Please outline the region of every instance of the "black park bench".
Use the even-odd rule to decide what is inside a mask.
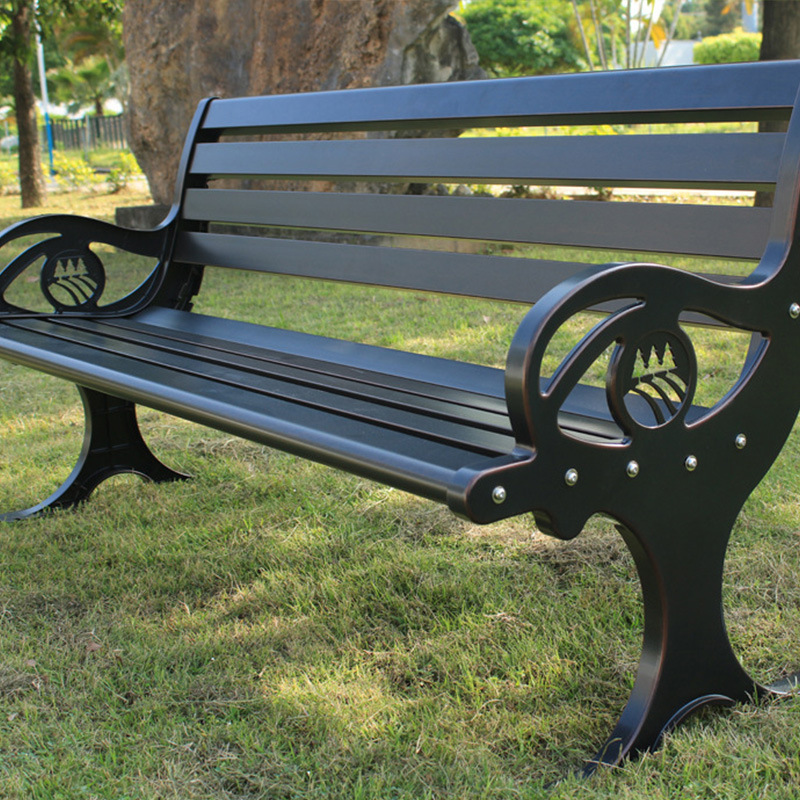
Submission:
[[[86,410],[86,435],[79,462],[64,486],[37,506],[5,515],[12,520],[80,503],[107,477],[129,471],[159,482],[182,478],[151,455],[138,430],[134,406],[140,404],[367,477],[449,506],[458,515],[482,524],[532,511],[541,530],[565,540],[576,536],[594,513],[612,517],[633,554],[646,606],[643,651],[630,701],[587,771],[656,745],[665,731],[705,704],[729,704],[781,692],[749,678],[730,648],[722,613],[723,563],[730,531],[745,500],[773,463],[792,428],[800,403],[800,240],[797,228],[800,167],[800,62],[765,63],[600,73],[203,101],[196,112],[181,159],[174,205],[161,226],[140,232],[69,215],[42,216],[13,225],[0,236],[0,245],[27,237],[0,277],[0,357],[77,384]],[[480,298],[523,304],[504,369],[351,342],[192,311],[204,272],[214,269],[315,279]],[[441,184],[634,188],[773,191],[772,207],[594,200],[591,188],[576,198],[515,199],[420,191],[420,186]],[[741,370],[721,397],[704,404],[695,337],[710,330],[745,338]],[[139,284],[119,290],[101,258],[111,248],[151,259]],[[705,132],[697,123],[788,121],[788,133],[759,133],[756,125]],[[551,358],[559,336],[588,311],[592,320],[557,359]],[[501,127],[529,127],[522,137],[497,135]],[[466,129],[483,129],[484,136],[452,136]],[[463,242],[492,243],[465,252]],[[413,187],[404,194],[374,188]],[[521,258],[505,251],[527,246]],[[657,265],[676,256],[679,266]]]

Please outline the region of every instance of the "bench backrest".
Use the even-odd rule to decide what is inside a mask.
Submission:
[[[663,132],[659,124],[789,120],[800,83],[800,62],[765,63],[585,74],[214,100],[200,106],[186,149],[178,193],[181,212],[174,254],[175,261],[533,303],[558,282],[591,264],[607,260],[596,249],[654,255],[673,254],[759,262],[769,241],[790,239],[796,211],[796,154],[781,166],[787,134],[750,132]],[[548,199],[529,200],[377,193],[374,185],[471,184],[733,190],[774,189],[784,171],[773,209],[742,206]],[[438,240],[565,246],[586,249],[553,256],[513,258],[495,253],[449,253]],[[560,126],[587,126],[590,133],[628,125],[643,126],[624,135],[565,135]],[[531,127],[526,136],[503,135],[502,127]],[[453,130],[481,129],[485,135],[454,138]],[[724,281],[739,280],[753,269],[751,263],[737,276],[719,276]],[[245,228],[216,230],[214,223]],[[341,234],[365,235],[342,242]],[[254,236],[252,226],[265,226]]]

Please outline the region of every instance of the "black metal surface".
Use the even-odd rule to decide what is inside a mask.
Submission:
[[[410,249],[211,233],[183,233],[178,236],[175,253],[184,262],[213,266],[230,267],[285,275],[472,296],[527,303],[534,303],[547,291],[565,279],[586,269],[587,263],[521,259]]]
[[[203,102],[184,146],[174,207],[157,231],[135,232],[76,218],[54,217],[23,222],[0,235],[0,246],[28,233],[45,237],[14,258],[0,277],[0,356],[83,385],[88,430],[80,462],[65,485],[43,503],[5,518],[18,518],[81,502],[100,481],[123,470],[160,480],[180,478],[153,458],[137,430],[133,405],[138,402],[447,503],[453,511],[482,524],[533,511],[541,529],[566,540],[577,535],[595,512],[614,518],[635,559],[644,592],[644,645],[632,695],[616,727],[586,771],[657,745],[664,733],[699,706],[738,702],[775,691],[750,679],[728,644],[721,599],[722,570],[730,530],[743,503],[777,456],[800,407],[800,380],[792,366],[800,341],[796,240],[800,165],[800,116],[781,134],[692,134],[414,140],[216,142],[221,133],[280,133],[464,127],[469,124],[592,124],[787,118],[796,104],[800,62],[609,73]],[[505,371],[190,313],[206,265],[532,303],[512,342]],[[577,202],[408,197],[206,188],[212,175],[438,181],[462,180],[740,188],[776,184],[773,210]],[[209,223],[543,244],[762,260],[748,278],[709,277],[651,264],[584,265],[569,256],[520,258],[254,236],[251,232],[208,232]],[[698,374],[688,318],[753,335],[744,371],[731,391],[711,410],[694,403]],[[109,244],[157,259],[152,275],[124,301],[102,305],[103,269],[95,244]],[[602,307],[609,313],[578,342],[555,370],[544,369],[551,339],[574,315]],[[38,313],[7,302],[8,287],[39,259],[44,263],[40,285],[54,312]],[[605,389],[584,385],[584,375],[607,360]]]
[[[131,320],[120,319],[105,323],[109,327],[125,331],[150,333],[163,340],[198,345],[215,352],[234,352],[282,365],[301,366],[307,370],[390,388],[394,387],[412,394],[459,404],[460,394],[470,395],[469,405],[498,414],[507,415],[502,370],[474,364],[449,360],[250,323],[165,309],[153,308]]]
[[[72,353],[79,349],[90,351],[78,357],[87,362],[104,363],[103,358],[127,363],[127,370],[142,373],[149,368],[164,369],[176,385],[186,378],[187,391],[217,396],[230,390],[244,390],[260,396],[264,409],[270,409],[271,398],[343,417],[355,419],[472,450],[477,454],[505,452],[513,445],[506,415],[493,415],[482,412],[469,413],[469,397],[465,391],[456,405],[421,401],[418,393],[410,394],[396,388],[375,386],[366,380],[353,381],[323,373],[319,370],[291,369],[274,363],[273,354],[268,352],[262,357],[244,356],[231,352],[212,351],[197,344],[180,343],[126,333],[122,336],[102,325],[61,323],[42,320],[29,320],[17,322],[18,329],[43,334],[55,353]],[[192,389],[192,379],[199,379],[198,388]]]
[[[490,426],[504,431],[509,428],[502,370],[479,365],[338,340],[245,323],[153,308],[148,314],[138,314],[136,321],[118,320],[103,323],[106,329],[120,329],[128,336],[149,332],[160,340],[187,345],[197,345],[217,353],[248,355],[269,365],[269,371],[279,375],[285,368],[299,367],[306,373],[321,375],[326,383],[340,378],[360,387],[367,386],[370,391],[385,389],[405,393],[412,407],[420,408],[429,403],[451,406],[453,414],[464,422],[476,413]],[[561,411],[560,425],[607,439],[619,438],[620,432],[608,408],[603,391],[594,387],[578,385]]]
[[[44,352],[31,342],[30,334],[18,331],[0,340],[1,353],[15,361],[73,381],[88,378],[85,382],[98,391],[123,393],[131,400],[199,423],[393,485],[421,496],[443,501],[451,478],[460,465],[476,457],[474,452],[407,434],[276,398],[265,401],[262,395],[150,365],[142,366],[132,375],[129,360],[108,354],[99,357],[93,349],[90,354],[94,362],[86,361],[87,353],[82,347],[64,345],[58,353]]]
[[[366,372],[387,374],[393,382],[408,380],[424,384],[426,392],[447,398],[453,390],[482,397],[481,407],[506,413],[503,371],[481,365],[420,355],[416,353],[378,347],[355,342],[194,313],[188,314],[168,309],[154,307],[137,315],[134,324],[138,328],[152,331],[161,336],[184,336],[212,347],[219,342],[226,343],[238,352],[258,352],[267,349],[283,353],[290,359],[296,358],[306,363],[315,360],[323,362],[328,370],[346,369],[357,375]],[[128,324],[125,320],[114,320],[114,325],[122,326]]]
[[[584,272],[590,265],[584,262],[518,258],[373,246],[212,233],[181,233],[176,243],[175,256],[189,264],[226,267],[292,276],[485,298],[528,304],[535,303],[547,292],[565,280]],[[729,275],[707,275],[709,279],[727,283],[739,283],[743,278]],[[616,309],[615,300],[595,307],[599,312]],[[705,319],[700,324],[716,325],[714,319]]]
[[[56,311],[91,311],[114,314],[142,307],[152,298],[158,282],[165,249],[166,237],[164,230],[138,231],[120,228],[101,221],[69,215],[48,215],[23,221],[7,228],[0,236],[0,248],[22,237],[52,235],[27,247],[6,266],[0,275],[0,313],[25,314],[28,310],[10,303],[6,298],[7,291],[23,272],[40,259],[45,259],[41,274],[41,287],[46,298]],[[91,244],[109,245],[134,254],[148,256],[159,260],[154,270],[138,289],[121,300],[100,306],[104,277],[103,263],[90,248]],[[66,272],[75,272],[71,279],[78,282],[81,291],[74,296],[82,302],[69,302],[69,294],[62,291],[58,300],[49,290],[58,272],[63,278]],[[86,270],[86,264],[91,264],[91,275]],[[94,284],[87,295],[85,291],[90,284]]]
[[[164,261],[163,273],[159,276],[158,291],[153,300],[154,304],[172,308],[191,309],[194,296],[199,292],[204,271],[201,266],[183,264],[174,255],[175,240],[178,232],[182,205],[187,188],[196,188],[206,184],[193,178],[187,172],[197,143],[209,140],[208,135],[202,130],[202,124],[213,99],[207,98],[199,103],[189,128],[179,163],[173,205],[167,217],[160,227],[165,230]],[[190,224],[186,227],[191,230],[205,230],[205,224]]]
[[[767,284],[745,288],[722,287],[664,267],[633,265],[616,267],[563,285],[532,311],[511,348],[507,377],[509,408],[519,447],[515,463],[499,467],[495,475],[468,476],[473,502],[492,515],[490,492],[500,481],[512,503],[518,491],[524,507],[534,507],[540,526],[565,539],[577,535],[590,515],[601,511],[616,519],[636,559],[644,594],[646,621],[644,647],[634,692],[617,728],[596,759],[612,765],[631,752],[656,745],[663,733],[690,711],[709,703],[729,703],[767,692],[743,672],[728,646],[720,597],[724,556],[730,530],[742,503],[772,463],[795,421],[800,386],[793,370],[785,369],[800,340],[799,321],[788,313],[794,287],[790,275],[795,257],[792,253],[788,268]],[[731,395],[711,413],[689,422],[687,404],[662,421],[631,416],[623,400],[631,385],[631,357],[658,338],[686,339],[677,322],[681,310],[687,307],[721,316],[737,328],[763,331],[764,337]],[[553,414],[589,364],[613,342],[619,346],[609,368],[609,404],[626,436],[623,445],[605,446],[580,442],[564,433]],[[541,361],[545,345],[562,320],[595,301],[627,291],[632,283],[640,287],[643,301],[611,317],[576,348],[553,379],[542,384]],[[689,402],[697,376],[695,371],[685,383]],[[771,398],[764,409],[763,389],[768,386]],[[638,466],[635,478],[627,473],[632,461]],[[737,448],[737,437],[746,436],[746,446]],[[573,469],[574,485],[564,479]]]
[[[420,139],[278,142],[226,142],[197,145],[191,165],[191,174],[213,177],[319,178],[337,181],[364,180],[504,184],[537,184],[719,189],[724,188],[769,189],[775,182],[783,141],[783,134],[673,134],[578,137]]]
[[[764,252],[772,216],[769,208],[619,202],[609,203],[539,199],[530,204],[508,199],[476,197],[441,197],[215,189],[187,191],[183,212],[184,219],[212,222],[382,234],[439,237],[637,251],[686,254],[756,260]]]

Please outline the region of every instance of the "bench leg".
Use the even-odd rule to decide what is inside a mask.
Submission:
[[[601,765],[616,765],[628,756],[657,747],[664,734],[697,709],[707,705],[728,705],[782,692],[761,686],[748,676],[731,649],[723,618],[722,589],[724,557],[733,520],[694,519],[679,519],[665,508],[648,520],[645,537],[631,527],[620,526],[620,530],[633,554],[641,581],[645,614],[643,650],[632,694],[612,734],[584,771],[588,776]]]
[[[121,473],[133,473],[155,482],[182,480],[188,477],[169,468],[155,457],[142,438],[136,417],[135,404],[94,390],[79,386],[85,412],[85,431],[82,449],[75,467],[64,483],[47,499],[30,508],[0,515],[0,520],[17,520],[37,515],[48,510],[72,507],[84,501],[98,485],[108,478]]]

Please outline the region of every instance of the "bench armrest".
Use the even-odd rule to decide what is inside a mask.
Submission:
[[[777,286],[726,285],[672,268],[651,264],[614,264],[594,267],[553,289],[526,315],[513,340],[507,360],[506,381],[507,404],[519,452],[529,454],[518,469],[525,473],[526,503],[535,513],[541,528],[563,539],[577,535],[591,515],[603,512],[619,520],[629,519],[648,493],[662,502],[681,502],[686,475],[693,474],[692,492],[705,485],[708,492],[720,492],[719,475],[725,475],[725,491],[736,512],[777,456],[798,412],[800,386],[788,387],[787,382],[799,383],[788,367],[799,344],[800,322],[792,318]],[[699,375],[692,341],[681,323],[681,315],[693,312],[711,317],[729,327],[755,334],[749,354],[736,384],[712,409],[698,409],[692,402]],[[558,417],[594,363],[607,357],[605,392],[597,388],[593,394],[604,402],[599,414],[617,425],[618,438],[594,435],[591,426],[570,428]],[[551,375],[544,372],[545,355],[553,336],[574,314],[614,301],[620,305],[582,337]],[[744,452],[736,443],[752,442]]]
[[[169,219],[158,228],[147,230],[127,229],[102,221],[75,215],[57,214],[36,217],[13,224],[0,233],[0,247],[26,236],[38,236],[38,240],[9,261],[0,273],[0,314],[27,315],[35,313],[7,301],[5,296],[8,289],[26,269],[40,259],[44,259],[40,274],[40,286],[46,298],[57,313],[88,312],[119,313],[141,304],[151,293],[158,280],[159,268],[165,261],[171,241],[172,226]],[[101,258],[90,248],[92,244],[108,245],[130,253],[156,259],[156,266],[145,281],[122,301],[98,307],[105,283],[105,271]],[[49,289],[56,283],[65,290],[53,293]]]

